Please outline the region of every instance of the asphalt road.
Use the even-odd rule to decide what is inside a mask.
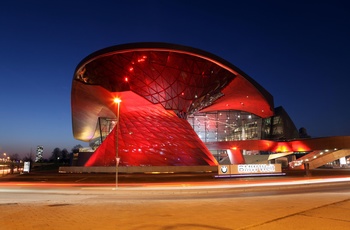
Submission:
[[[211,174],[148,175],[140,174],[119,176],[120,187],[115,188],[115,174],[64,174],[36,172],[19,175],[10,175],[0,178],[0,229],[5,230],[25,229],[29,230],[96,229],[113,230],[117,229],[170,230],[188,229],[195,230],[226,230],[230,229],[239,230],[308,229],[327,230],[331,229],[346,230],[350,229],[350,179],[347,171],[336,172],[316,171],[309,178],[300,173],[290,174],[286,176],[271,177],[238,178],[216,179]]]
[[[131,190],[129,189],[157,190],[172,189],[175,191],[180,191],[187,189],[202,191],[201,193],[210,194],[220,193],[245,192],[242,194],[246,195],[250,192],[255,192],[276,194],[287,193],[297,193],[348,190],[350,181],[350,170],[345,169],[339,170],[325,170],[313,170],[310,177],[305,175],[304,171],[292,171],[286,172],[286,176],[250,177],[228,178],[217,178],[215,173],[192,173],[170,174],[119,174],[118,179],[118,189]],[[34,187],[38,188],[83,187],[112,189],[116,187],[115,173],[93,173],[63,174],[52,171],[33,171],[25,174],[10,174],[0,178],[0,187],[9,186]]]

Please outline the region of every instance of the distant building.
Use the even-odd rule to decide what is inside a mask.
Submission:
[[[42,162],[43,160],[43,146],[39,146],[41,145],[37,146],[36,153],[35,163],[36,162]]]

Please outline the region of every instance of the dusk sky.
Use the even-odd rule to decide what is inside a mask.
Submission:
[[[31,152],[35,155],[36,145],[44,145],[44,158],[49,158],[54,148],[66,148],[69,152],[77,143],[88,147],[88,143],[74,140],[72,130],[70,97],[73,74],[76,67],[81,60],[93,52],[106,47],[133,42],[167,42],[201,49],[221,57],[241,69],[273,95],[275,106],[283,106],[294,122],[297,128],[305,127],[311,137],[320,137],[350,135],[350,102],[349,81],[350,53],[350,4],[348,0],[310,1],[229,1],[213,0],[149,1],[145,0],[123,1],[76,1],[72,0],[48,1],[5,0],[0,2],[0,72],[1,76],[0,89],[0,153],[15,154],[26,156]]]

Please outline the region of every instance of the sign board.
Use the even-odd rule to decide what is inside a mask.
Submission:
[[[231,165],[219,165],[219,169],[218,170],[219,174],[231,174],[231,170],[229,169],[231,169]]]
[[[28,161],[23,163],[25,164],[24,165],[23,172],[25,172],[29,173],[30,169],[30,162]]]
[[[256,174],[277,173],[281,173],[282,169],[281,164],[240,164],[236,165],[219,165],[218,171],[220,175],[228,174]]]

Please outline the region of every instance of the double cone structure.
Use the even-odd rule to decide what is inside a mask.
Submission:
[[[73,81],[71,98],[73,134],[76,139],[88,142],[96,149],[84,166],[112,166],[116,164],[116,155],[120,159],[119,166],[163,166],[218,165],[217,161],[195,131],[192,125],[187,121],[187,117],[197,113],[206,113],[216,111],[243,111],[266,119],[274,114],[273,97],[261,86],[241,70],[223,59],[202,50],[184,46],[164,43],[135,43],[115,46],[100,50],[83,59],[76,68]],[[114,98],[119,98],[122,102],[114,103]]]

